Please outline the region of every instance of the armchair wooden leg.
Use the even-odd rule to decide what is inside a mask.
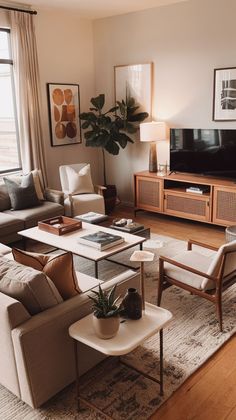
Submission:
[[[216,307],[217,315],[219,323],[221,333],[223,330],[223,325],[222,308],[222,294],[221,290],[217,290],[216,293]]]
[[[160,306],[161,302],[163,286],[164,268],[164,261],[160,259],[159,262],[159,278],[158,282],[157,299],[157,306]]]

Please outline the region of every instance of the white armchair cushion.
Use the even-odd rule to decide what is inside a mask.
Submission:
[[[73,207],[73,216],[74,216],[86,213],[90,211],[97,212],[95,213],[105,214],[105,211],[104,200],[103,196],[96,194],[82,194],[80,195],[75,195],[72,197]],[[67,216],[71,216],[71,208],[70,199],[66,198],[64,202],[65,211],[65,215]]]
[[[235,276],[236,262],[236,241],[233,241],[228,243],[224,244],[220,247],[212,260],[212,261],[207,272],[207,274],[215,276],[217,276],[219,272],[222,260],[224,254],[227,253],[225,263],[224,265],[223,280],[229,280],[231,277]],[[208,279],[205,279],[202,286],[204,290],[208,290]]]
[[[206,289],[210,289],[215,288],[215,283],[212,281],[183,269],[180,268],[169,263],[164,263],[165,274],[168,276],[183,283],[200,290]],[[198,253],[194,251],[183,251],[171,259],[190,267],[208,274],[210,265],[211,265],[213,257],[206,256],[202,254]]]
[[[88,164],[85,166],[77,172],[71,167],[66,165],[66,169],[68,181],[68,190],[69,194],[79,194],[90,193],[94,193],[94,187],[92,181],[90,169],[90,165]]]

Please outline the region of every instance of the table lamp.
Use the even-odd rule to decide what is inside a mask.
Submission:
[[[140,141],[146,142],[150,142],[149,163],[149,172],[157,172],[157,164],[156,141],[165,140],[167,139],[166,132],[166,124],[163,122],[157,122],[151,121],[153,122],[149,122],[140,124]]]

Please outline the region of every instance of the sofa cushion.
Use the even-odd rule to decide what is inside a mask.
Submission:
[[[44,201],[38,206],[29,209],[17,210],[13,211],[11,210],[7,210],[3,213],[6,214],[13,215],[17,218],[23,221],[24,221],[24,227],[27,228],[33,227],[37,225],[38,221],[52,217],[62,215],[64,214],[64,207],[56,203],[48,202],[49,201]]]
[[[90,166],[89,164],[80,169],[79,172],[75,171],[72,167],[66,165],[66,169],[69,187],[69,193],[72,194],[94,193],[94,187],[92,181],[90,170]]]
[[[9,210],[10,214],[4,213],[6,212],[0,212],[0,239],[2,235],[3,236],[11,234],[9,233],[14,233],[20,230],[24,229],[24,223],[22,220],[18,219],[12,215],[13,216],[9,215],[13,213],[11,210]]]
[[[10,198],[12,210],[17,210],[26,208],[30,208],[38,205],[39,203],[34,184],[33,176],[31,173],[25,176],[22,176],[21,183],[20,185],[12,179],[7,177],[3,178],[6,185]]]
[[[42,174],[40,170],[36,169],[35,169],[30,172],[32,175],[35,188],[38,199],[39,200],[41,201],[45,199],[44,195],[43,190]],[[21,184],[22,179],[22,174],[20,175],[9,175],[7,178],[13,181],[19,185]],[[29,174],[27,174],[23,175],[24,176]]]
[[[77,282],[80,289],[83,293],[88,291],[96,287],[98,287],[98,285],[104,283],[103,281],[89,275],[87,275],[81,272],[76,272]]]
[[[31,315],[36,314],[44,310],[54,306],[63,301],[57,289],[53,283],[45,274],[34,269],[17,263],[4,257],[0,257],[0,291],[5,294],[14,298],[22,303]]]
[[[77,282],[77,277],[74,269],[73,258],[72,253],[69,252],[57,255],[48,255],[29,252],[17,249],[13,249],[12,251],[14,258],[17,262],[22,264],[44,272],[53,282],[60,294],[64,300],[68,299],[76,295],[81,292]]]

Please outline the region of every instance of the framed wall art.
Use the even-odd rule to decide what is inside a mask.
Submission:
[[[232,67],[228,68],[214,69],[214,83],[213,104],[213,120],[218,121],[231,121],[236,120],[236,67]]]
[[[75,84],[47,83],[47,87],[48,105],[50,128],[51,142],[51,146],[61,146],[82,143],[81,130],[79,114],[80,114],[80,108],[79,85]]]
[[[114,67],[115,96],[115,101],[125,99],[132,96],[140,107],[139,112],[149,112],[149,117],[146,121],[151,120],[152,110],[152,71],[153,63],[146,63],[148,64],[124,65],[118,65]]]

